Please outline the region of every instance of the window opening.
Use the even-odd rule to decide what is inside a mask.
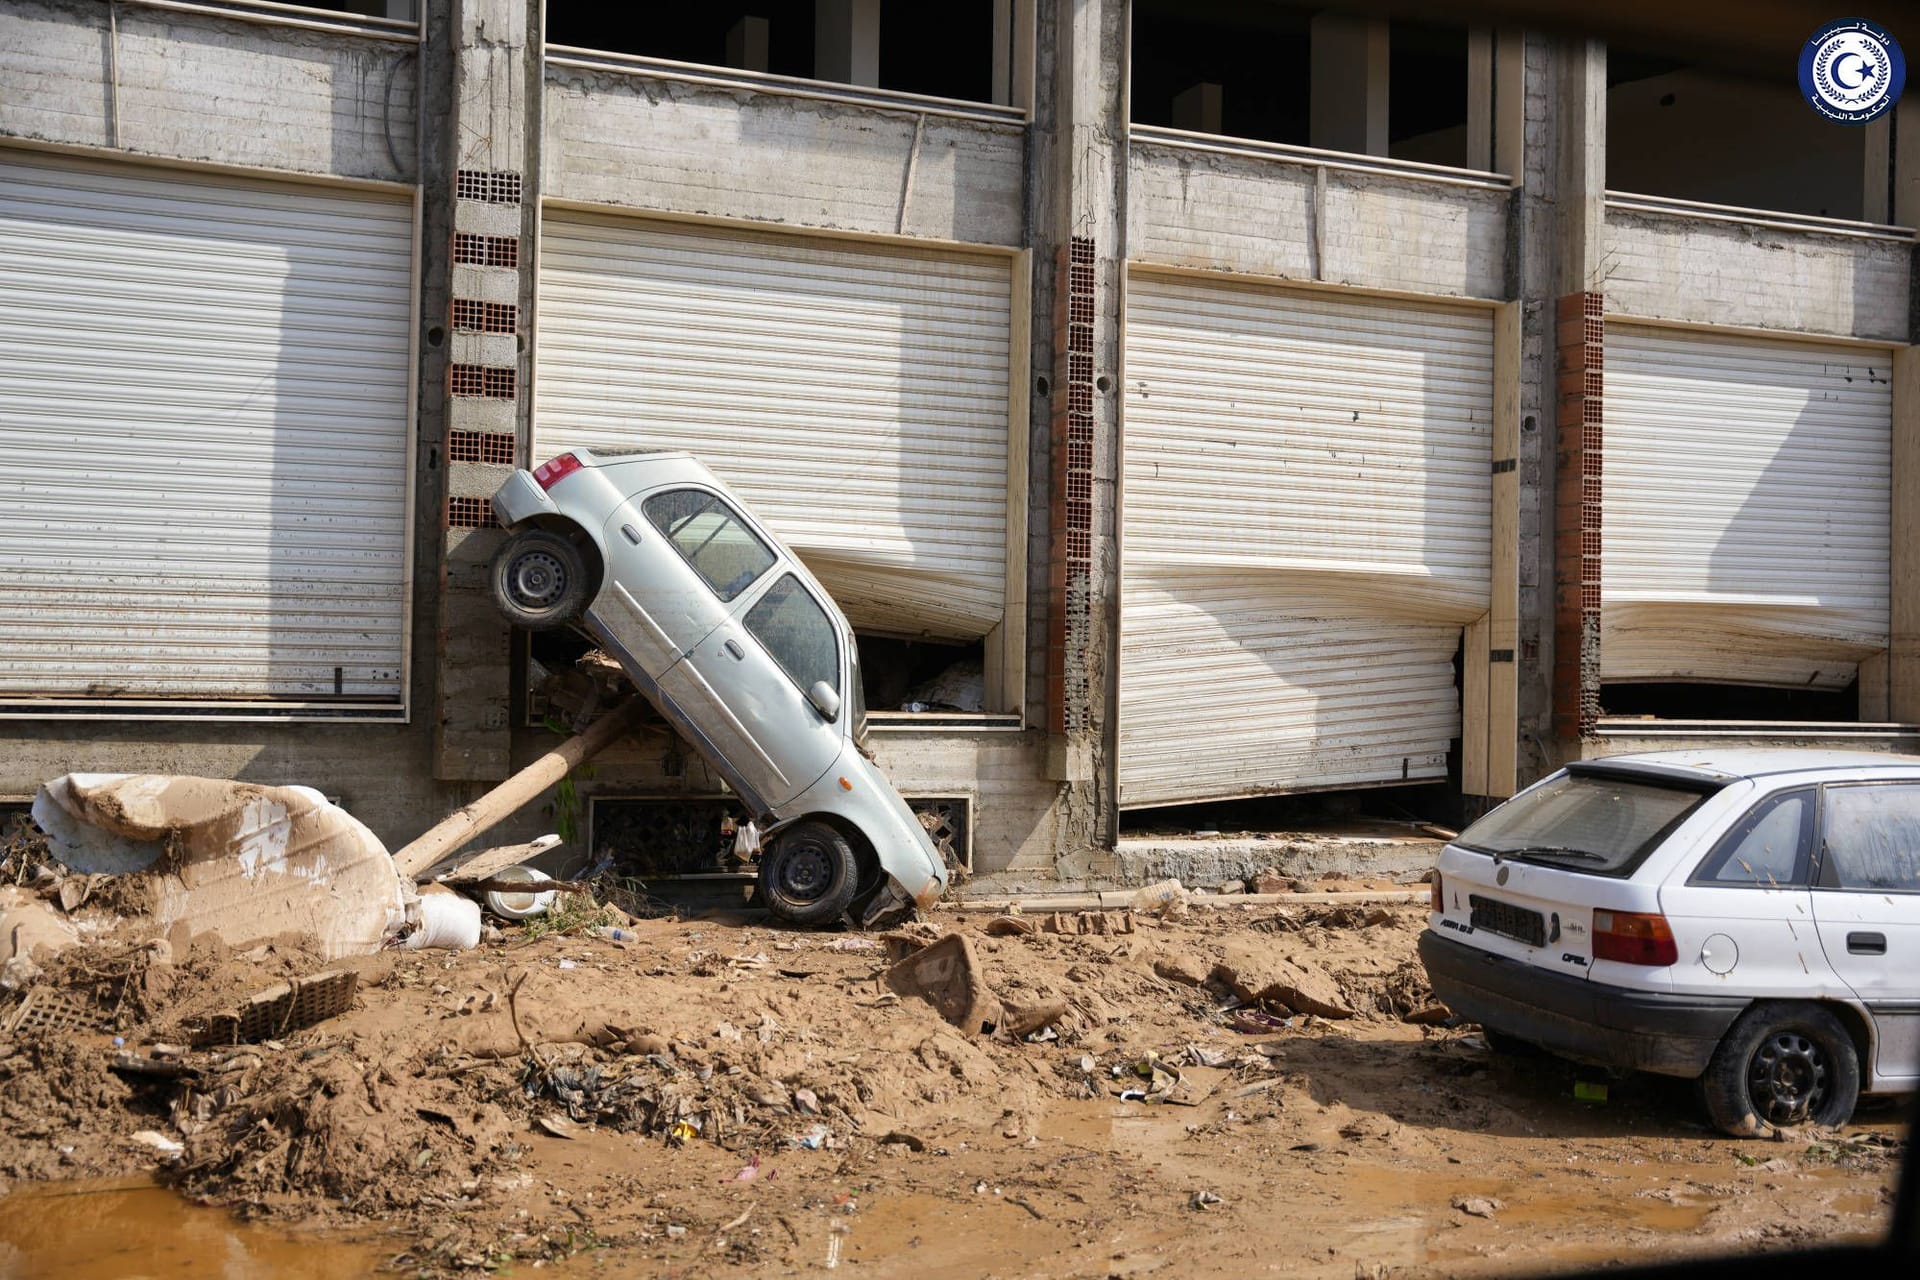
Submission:
[[[1867,784],[1826,787],[1822,842],[1821,887],[1920,893],[1920,784]]]
[[[1772,796],[1760,802],[1727,834],[1703,862],[1692,880],[1697,884],[1779,886],[1805,886],[1812,830],[1816,791],[1809,789]]]
[[[643,508],[650,523],[665,536],[722,601],[732,602],[775,563],[775,555],[716,495],[700,490],[673,490],[646,498]]]
[[[841,687],[835,629],[825,610],[793,574],[782,575],[752,606],[744,619],[748,632],[765,647],[803,694],[809,694],[816,683],[824,682],[838,694]]]

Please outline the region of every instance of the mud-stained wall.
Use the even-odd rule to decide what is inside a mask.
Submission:
[[[1059,784],[1045,780],[1046,750],[1044,735],[1026,732],[978,732],[875,729],[869,740],[876,759],[902,794],[909,797],[964,796],[971,801],[973,872],[978,875],[1007,871],[1047,875],[1053,871],[1060,834]],[[569,870],[584,863],[589,851],[584,847],[586,799],[596,795],[625,798],[706,797],[725,793],[724,784],[688,746],[676,742],[658,722],[607,750],[575,779],[581,839],[541,860]],[[556,831],[561,824],[550,795],[527,807],[485,838],[485,843],[506,843]],[[551,733],[534,729],[516,730],[514,765],[523,766],[560,741]]]
[[[0,13],[0,137],[123,150],[137,155],[408,183],[416,177],[417,45],[409,42],[121,5],[111,24],[108,6],[91,0],[12,0]]]
[[[1606,219],[1604,286],[1607,312],[1643,317],[1905,342],[1907,338],[1912,244],[1887,238],[1856,237],[1609,208]]]
[[[631,74],[549,66],[545,109],[544,188],[548,199],[872,234],[914,236],[1014,247],[1024,243],[1024,128],[1018,124],[968,120],[896,109],[706,86]]]
[[[1135,139],[1130,153],[1128,255],[1134,261],[1368,288],[1488,299],[1504,297],[1508,190],[1325,169],[1324,193],[1317,192],[1316,169],[1280,158],[1226,155]]]

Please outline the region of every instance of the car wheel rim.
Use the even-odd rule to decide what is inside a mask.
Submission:
[[[1759,1046],[1752,1059],[1748,1075],[1749,1095],[1759,1117],[1774,1125],[1790,1125],[1804,1121],[1824,1104],[1830,1089],[1830,1066],[1827,1055],[1816,1041],[1798,1031],[1784,1031],[1773,1034]]]
[[[827,852],[816,845],[806,844],[785,853],[779,868],[778,884],[783,895],[797,901],[813,901],[825,895],[833,878],[833,864]]]
[[[549,607],[564,594],[567,585],[565,566],[558,558],[544,551],[530,551],[514,559],[510,565],[507,577],[508,593],[516,605],[531,610],[539,610]]]

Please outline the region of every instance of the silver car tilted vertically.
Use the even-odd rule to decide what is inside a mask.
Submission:
[[[824,925],[848,916],[866,924],[915,905],[928,908],[947,888],[948,870],[922,825],[863,749],[865,711],[855,638],[843,614],[811,574],[699,460],[683,452],[578,450],[512,475],[493,498],[495,513],[512,535],[492,562],[491,579],[496,604],[514,624],[534,631],[579,626],[618,661],[646,697],[736,792],[763,832],[758,884],[773,915],[797,924]]]

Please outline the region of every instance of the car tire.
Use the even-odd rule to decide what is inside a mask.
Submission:
[[[552,531],[533,529],[513,535],[497,552],[490,566],[490,583],[495,603],[502,614],[516,626],[529,631],[557,630],[575,623],[583,613],[594,591],[586,559],[572,540]]]
[[[1854,1043],[1835,1015],[1812,1002],[1767,1002],[1753,1006],[1738,1018],[1722,1039],[1700,1081],[1701,1095],[1712,1120],[1725,1134],[1741,1137],[1765,1137],[1806,1124],[1832,1126],[1844,1123],[1853,1112],[1860,1090],[1860,1067]]]
[[[780,832],[770,848],[762,854],[759,872],[760,898],[774,918],[802,927],[818,927],[836,923],[845,915],[859,888],[858,859],[844,834],[824,822],[801,822]]]

